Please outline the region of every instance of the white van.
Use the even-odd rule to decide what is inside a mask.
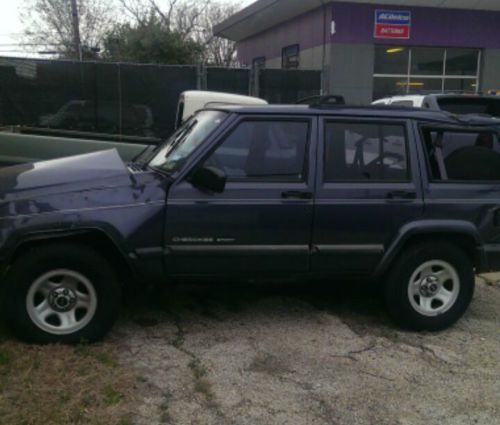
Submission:
[[[374,105],[389,105],[403,107],[412,107],[429,109],[434,110],[441,110],[459,115],[483,115],[496,118],[500,118],[500,96],[473,94],[429,94],[425,95],[407,95],[390,97],[377,100],[372,103]]]
[[[197,111],[206,108],[228,105],[260,105],[269,104],[265,100],[254,97],[219,92],[199,91],[186,91],[180,95],[178,103],[176,119],[176,128],[177,128]]]

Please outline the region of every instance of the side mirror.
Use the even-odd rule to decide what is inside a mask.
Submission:
[[[195,187],[203,191],[207,191],[216,193],[220,193],[224,192],[226,183],[226,177],[225,173],[221,170],[217,168],[213,167],[199,167],[194,170],[189,176],[188,181]]]

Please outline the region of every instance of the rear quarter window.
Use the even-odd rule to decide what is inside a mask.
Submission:
[[[498,132],[486,129],[474,131],[453,129],[431,128],[427,127],[422,129],[426,153],[430,171],[431,179],[435,181],[484,182],[500,182],[500,144]]]
[[[477,97],[478,98],[471,97],[473,98],[444,98],[438,99],[438,106],[443,110],[454,114],[463,115],[471,114],[480,115],[487,115],[500,118],[500,99],[483,98]]]

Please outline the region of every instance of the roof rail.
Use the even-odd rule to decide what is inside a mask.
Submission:
[[[435,112],[439,113],[442,111],[426,110],[416,107],[393,105],[380,104],[360,105],[338,104],[311,104],[308,108],[315,109],[333,109],[331,110],[340,109],[363,110],[384,110],[393,111],[397,110],[402,111],[415,112],[422,111],[434,113]]]

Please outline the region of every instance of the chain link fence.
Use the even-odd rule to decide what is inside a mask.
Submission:
[[[272,103],[293,103],[302,98],[320,93],[321,71],[252,70],[241,68],[222,68],[198,66],[182,66],[66,61],[0,58],[0,126],[19,126],[28,127],[34,131],[69,132],[85,134],[92,133],[92,138],[107,137],[148,138],[165,139],[173,131],[178,97],[184,90],[206,90],[258,96]]]

